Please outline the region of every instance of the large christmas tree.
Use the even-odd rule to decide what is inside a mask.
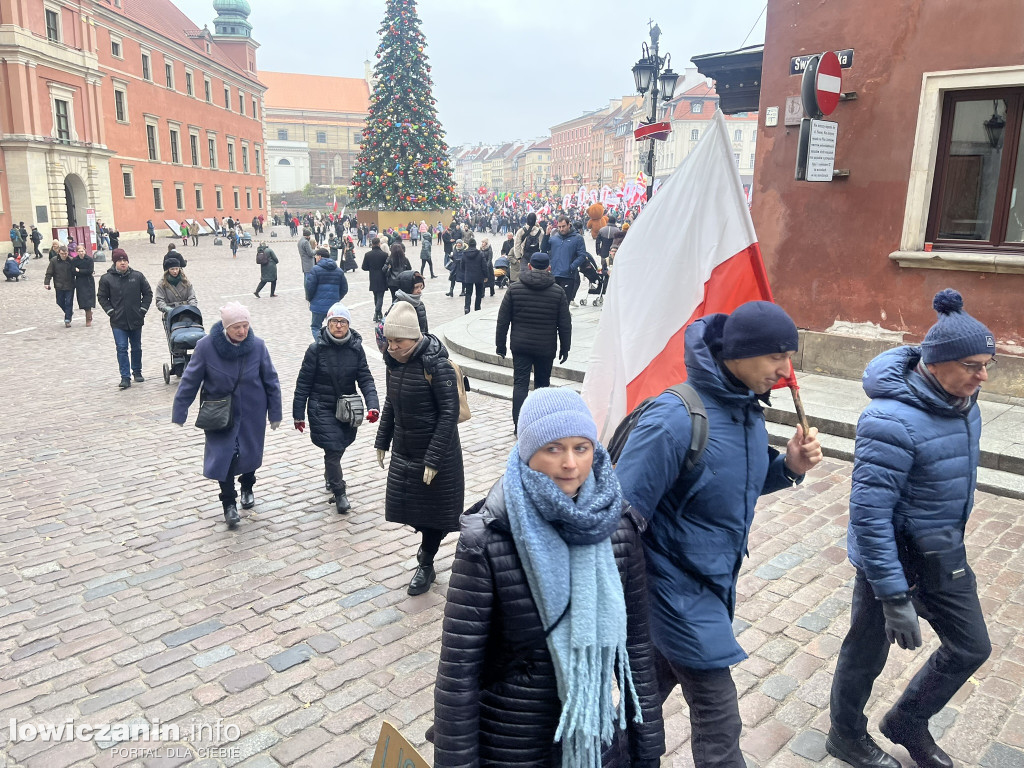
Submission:
[[[354,169],[354,201],[357,208],[383,210],[441,210],[453,207],[456,199],[443,130],[437,118],[431,78],[415,0],[387,0],[387,9],[380,31],[381,41],[376,54],[378,61],[374,67],[375,87],[370,99],[369,112],[363,132],[361,150]]]

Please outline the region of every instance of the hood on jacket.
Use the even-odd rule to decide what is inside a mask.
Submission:
[[[326,257],[321,257],[319,261],[314,265],[314,268],[320,268],[329,271],[339,268],[337,264],[334,260]]]
[[[548,271],[544,271],[527,269],[520,274],[519,281],[525,286],[534,290],[543,290],[550,286],[555,284],[554,276]]]
[[[924,411],[953,417],[962,415],[954,407],[943,400],[915,370],[921,359],[921,348],[916,346],[901,346],[884,352],[873,359],[866,368],[862,377],[862,382],[865,393],[872,399],[881,398],[896,400]],[[977,400],[977,392],[972,399]]]
[[[106,270],[107,274],[111,274],[119,277],[123,277],[131,274],[134,270],[129,265],[128,269],[123,272],[119,272],[116,268],[116,264],[113,264]]]
[[[412,295],[415,283],[415,270],[405,270],[398,275],[399,289],[409,295]]]
[[[719,364],[724,326],[728,314],[716,313],[695,320],[685,331],[685,349],[684,358],[688,381],[700,391],[709,393],[724,403],[736,406],[741,406],[752,403],[759,398],[745,385],[736,385],[728,379]]]
[[[433,334],[425,333],[407,363],[421,358],[424,369],[429,372],[434,369],[439,361],[449,359],[448,351],[438,338]],[[385,351],[384,357],[386,365],[391,366],[402,365]]]

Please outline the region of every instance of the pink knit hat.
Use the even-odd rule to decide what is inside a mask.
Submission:
[[[250,312],[245,306],[237,302],[231,302],[220,308],[222,324],[225,329],[235,324],[243,322],[250,322]]]

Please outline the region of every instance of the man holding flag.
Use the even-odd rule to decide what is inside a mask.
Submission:
[[[606,441],[621,419],[647,397],[656,397],[634,426],[616,468],[625,497],[649,522],[644,536],[651,596],[651,634],[658,653],[661,693],[665,698],[679,684],[690,707],[692,752],[697,768],[745,768],[739,744],[741,728],[737,693],[728,668],[746,657],[731,631],[737,581],[758,496],[795,484],[822,458],[816,430],[799,427],[782,455],[770,447],[760,402],[780,383],[797,389],[790,359],[800,342],[794,321],[774,303],[722,114],[718,113],[696,147],[645,207],[620,248],[582,392]],[[663,390],[684,380],[695,390],[707,415],[707,442],[700,460],[687,472],[692,432],[691,412],[680,398]]]
[[[823,458],[814,428],[805,436],[799,425],[783,456],[769,445],[761,405],[779,379],[789,375],[792,355],[798,348],[797,328],[784,310],[768,301],[746,302],[729,315],[718,313],[696,320],[686,331],[686,364],[689,384],[696,390],[708,413],[708,439],[702,459],[690,473],[683,470],[691,442],[691,413],[674,393],[661,394],[643,414],[630,435],[616,469],[625,497],[649,522],[644,537],[651,597],[651,634],[658,656],[659,685],[663,700],[679,684],[690,709],[692,750],[696,767],[744,768],[739,742],[741,728],[737,692],[728,667],[747,658],[732,632],[737,582],[758,497],[801,482],[805,473]]]

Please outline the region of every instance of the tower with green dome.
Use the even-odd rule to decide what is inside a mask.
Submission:
[[[219,36],[252,37],[252,24],[247,20],[251,12],[251,8],[247,0],[214,0],[213,6],[218,15],[214,20],[215,34]]]

